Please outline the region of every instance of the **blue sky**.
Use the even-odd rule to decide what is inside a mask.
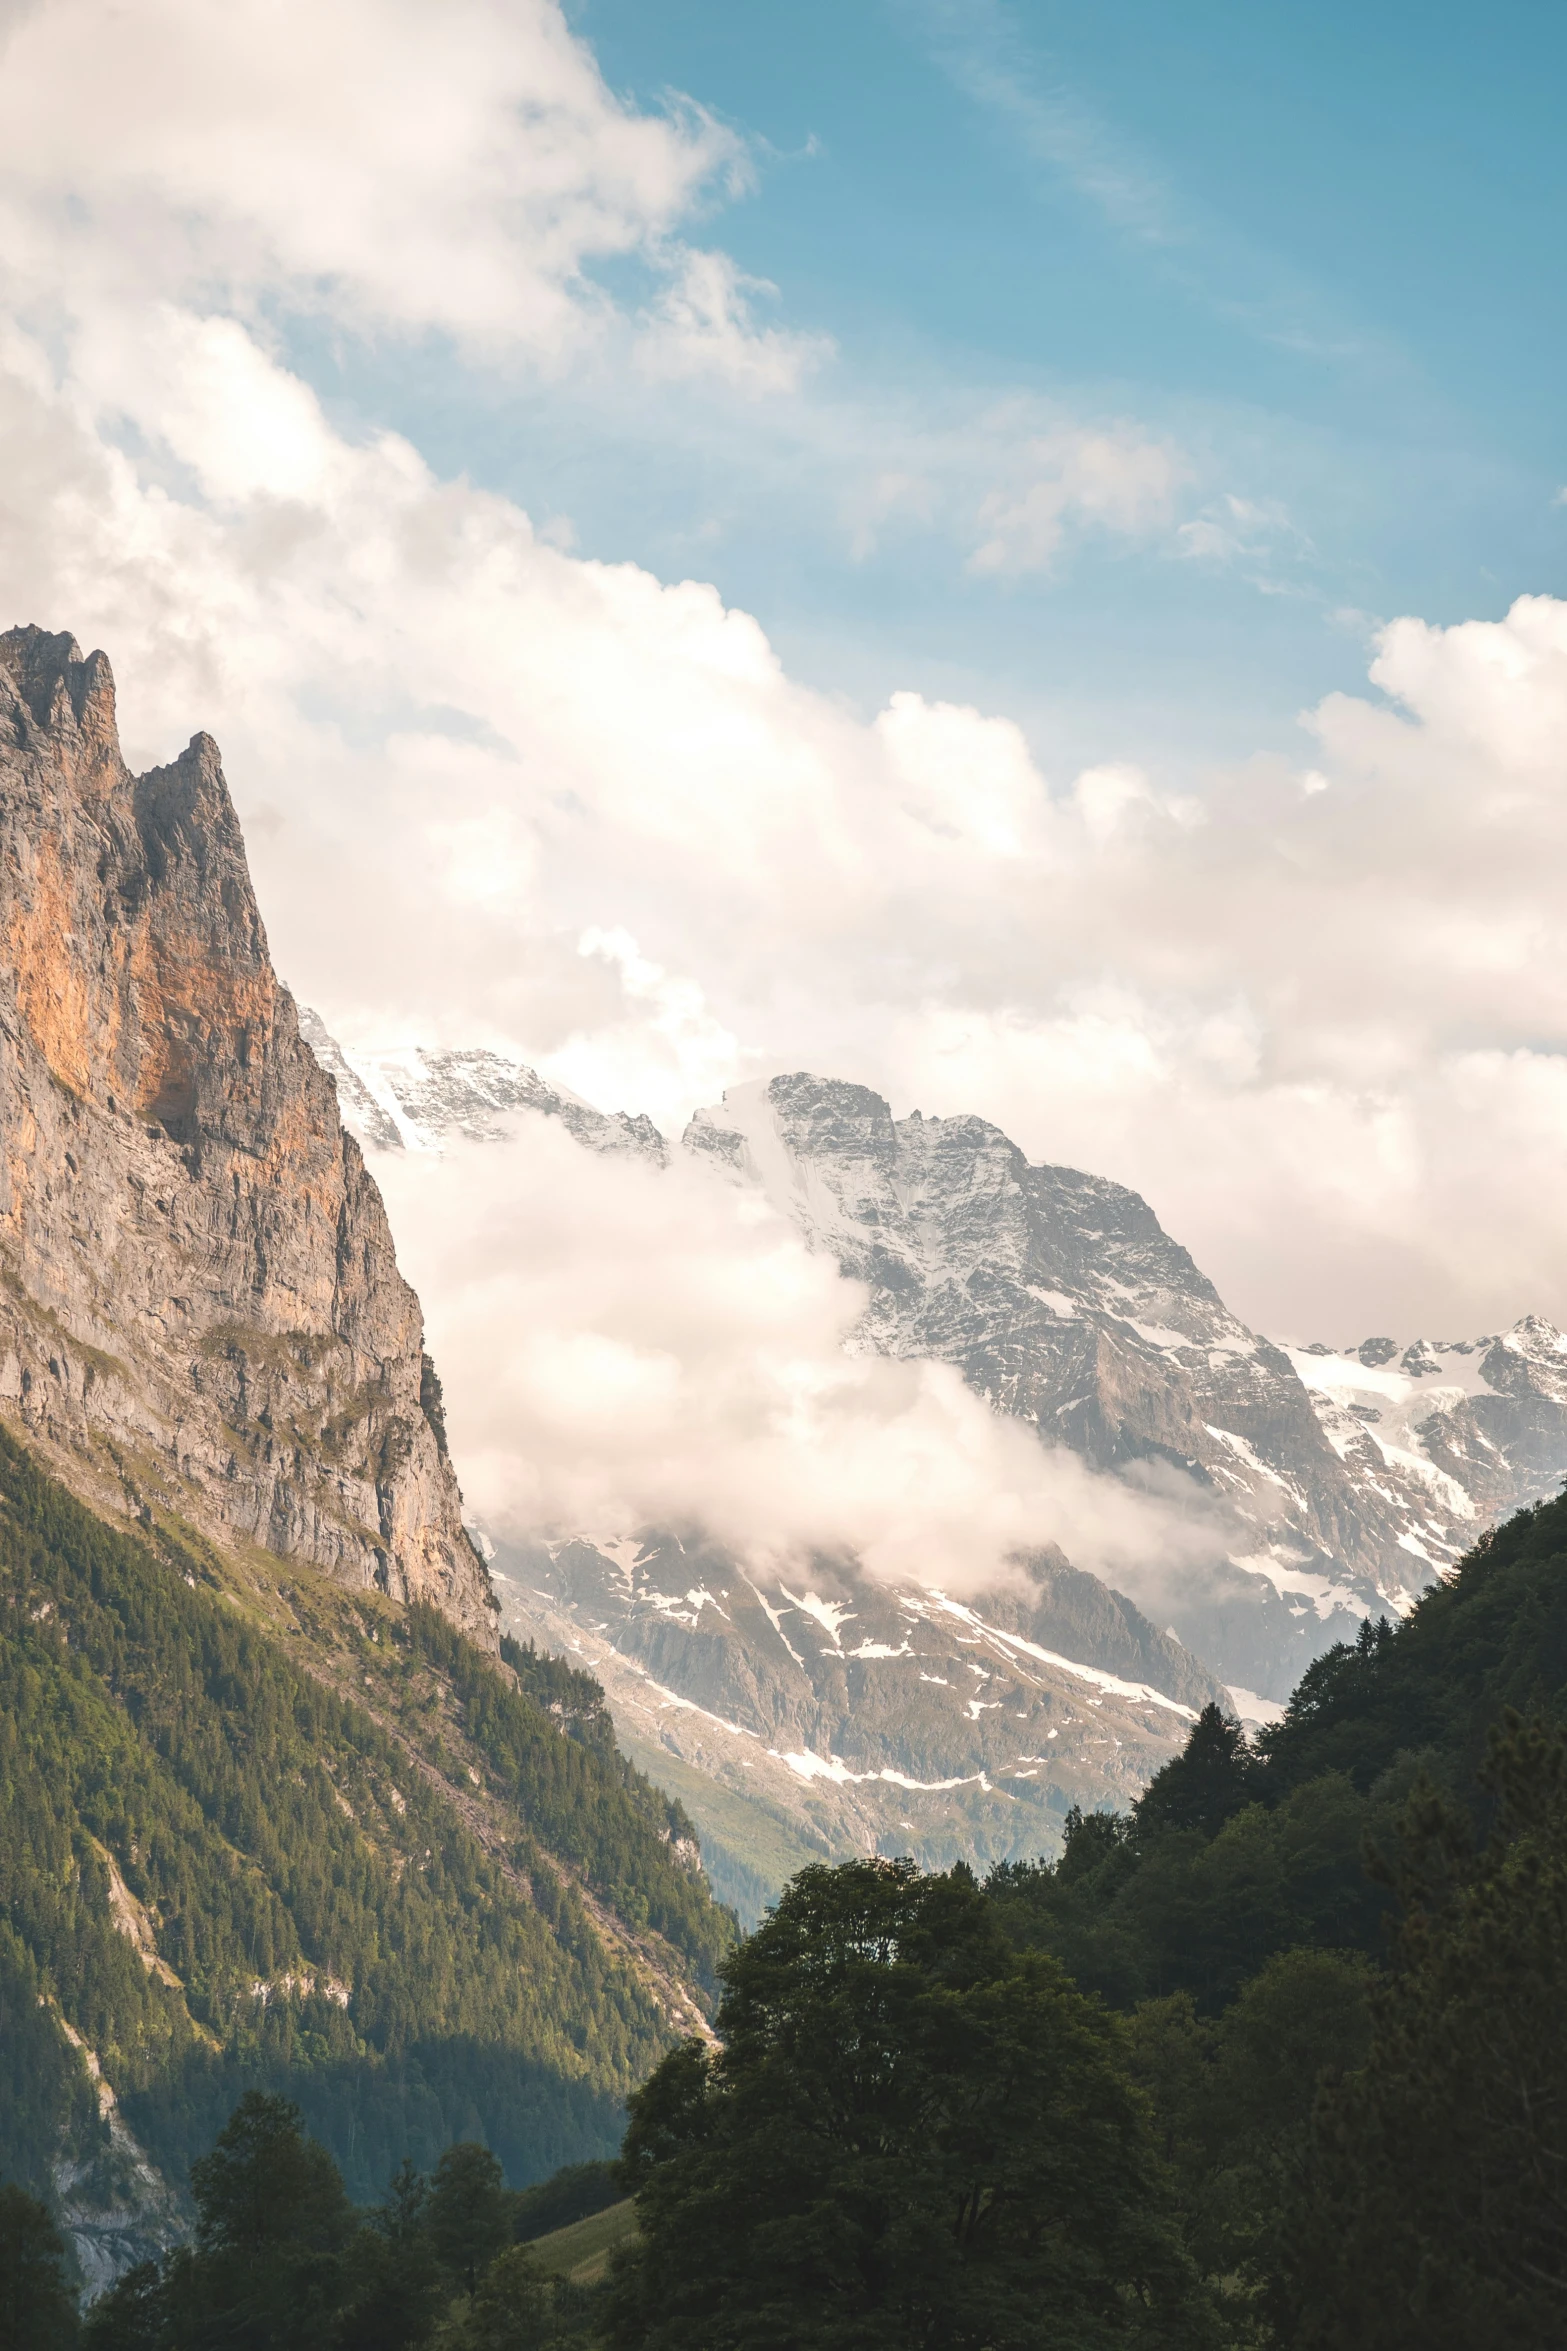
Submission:
[[[1000,5],[1000,0],[799,0],[787,10],[696,0],[579,0],[571,15],[613,89],[640,110],[694,100],[746,141],[753,186],[711,203],[707,232],[775,294],[756,298],[759,317],[834,344],[797,403],[641,408],[455,363],[437,345],[393,358],[383,349],[311,371],[351,412],[397,419],[438,463],[569,518],[582,552],[710,578],[763,621],[794,672],[871,710],[897,685],[977,700],[1021,719],[1047,763],[1129,755],[1179,769],[1269,746],[1297,753],[1296,710],[1363,677],[1371,627],[1406,610],[1436,621],[1501,615],[1518,592],[1560,590],[1567,567],[1563,280],[1556,246],[1567,203],[1567,143],[1559,136],[1567,18],[1551,6],[1323,8]],[[857,548],[844,514],[847,454],[822,448],[895,416],[903,429],[972,429],[1018,398],[1138,426],[1183,452],[1187,520],[1237,499],[1248,512],[1227,555],[1177,553],[1168,540],[1082,532],[1038,572],[977,579],[950,534],[898,527]]]
[[[982,1114],[1030,1153],[1133,1184],[1257,1328],[1308,1335],[1496,1329],[1531,1308],[1567,1321],[1567,974],[1558,903],[1567,847],[1567,506],[1560,239],[1567,20],[1554,8],[1041,7],[1014,0],[800,0],[788,9],[674,0],[474,0],[0,0],[0,602],[110,652],[129,757],[148,765],[204,727],[222,744],[279,968],[351,1045],[489,1045],[672,1132],[730,1085],[802,1066],[876,1086],[902,1112]]]

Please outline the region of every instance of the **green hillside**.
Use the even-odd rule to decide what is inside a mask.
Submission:
[[[1431,1589],[1400,1626],[1365,1624],[1356,1644],[1336,1647],[1307,1669],[1280,1723],[1261,1735],[1258,1754],[1211,1724],[1157,1776],[1129,1818],[1074,1815],[1060,1867],[1013,1866],[996,1871],[990,1888],[1015,1939],[1056,1953],[1083,1984],[1122,2008],[1149,1997],[1188,1993],[1209,2014],[1223,2008],[1272,1955],[1303,1945],[1384,1956],[1402,1817],[1413,1790],[1424,1781],[1484,1832],[1493,1803],[1479,1776],[1489,1732],[1507,1709],[1567,1722],[1567,1497],[1529,1509],[1481,1539],[1448,1581]],[[1387,1873],[1367,1876],[1366,1846],[1387,1857]]]
[[[113,2155],[89,2058],[138,2144],[176,2186],[247,2087],[285,2090],[338,2161],[352,2196],[376,2196],[405,2153],[426,2168],[453,2138],[488,2142],[515,2186],[616,2146],[624,2096],[704,2006],[733,1927],[691,1864],[690,1823],[615,1752],[596,1685],[555,1661],[518,1650],[497,1666],[429,1611],[403,1611],[257,1552],[239,1561],[170,1526],[137,1540],[94,1517],[0,1429],[0,2138],[7,2175],[46,2192],[61,2153],[80,2165]]]
[[[592,2285],[602,2277],[614,2252],[633,2238],[636,2232],[636,2208],[633,2199],[628,2198],[532,2242],[529,2250],[546,2276],[567,2278],[579,2285]]]

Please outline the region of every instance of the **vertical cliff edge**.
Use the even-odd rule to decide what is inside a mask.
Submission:
[[[78,1484],[146,1518],[168,1510],[220,1541],[254,1545],[403,1601],[428,1601],[489,1649],[497,1643],[489,1579],[465,1532],[417,1299],[399,1273],[382,1199],[340,1117],[335,1089],[300,1036],[295,1004],[273,970],[216,744],[200,733],[171,764],[133,777],[120,756],[109,662],[31,626],[0,635],[0,1408]]]

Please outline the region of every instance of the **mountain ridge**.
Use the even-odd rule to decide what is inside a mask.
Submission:
[[[430,1598],[491,1648],[497,1637],[484,1568],[466,1535],[416,1298],[399,1273],[380,1195],[275,974],[216,744],[198,733],[178,759],[135,778],[120,757],[110,665],[69,638],[29,626],[0,636],[0,1183],[0,1405],[94,1501],[136,1520],[162,1513],[402,1598]]]
[[[1236,1682],[1284,1693],[1301,1662],[1371,1611],[1406,1612],[1417,1592],[1464,1553],[1484,1521],[1542,1497],[1567,1471],[1567,1338],[1538,1314],[1475,1340],[1369,1339],[1344,1350],[1254,1333],[1229,1312],[1211,1281],[1132,1189],[1074,1168],[1032,1164],[998,1127],[975,1117],[897,1119],[874,1089],[798,1071],[728,1089],[721,1104],[692,1115],[678,1148],[763,1191],[806,1240],[873,1292],[851,1347],[952,1361],[991,1403],[1111,1472],[1155,1463],[1196,1478],[1234,1513],[1229,1560],[1215,1561],[1229,1600],[1176,1630]],[[345,1054],[331,1052],[401,1098],[406,1145],[438,1151],[449,1136],[504,1142],[531,1113],[559,1119],[595,1149],[659,1157],[662,1140],[647,1122],[593,1111],[514,1059],[441,1050]]]
[[[54,2198],[91,2285],[183,2235],[185,2169],[245,2087],[277,2087],[299,2102],[364,2198],[378,2193],[405,2151],[429,2163],[450,2139],[477,2136],[498,2149],[516,2183],[614,2148],[620,2101],[663,2048],[705,2026],[727,1923],[709,1900],[686,1818],[618,1755],[599,1691],[567,1666],[515,1650],[507,1663],[486,1655],[428,1603],[409,1608],[308,1567],[114,1530],[49,1476],[30,1449],[0,1426],[0,2111],[9,2171]]]
[[[1034,1583],[961,1602],[929,1589],[873,1583],[844,1561],[806,1562],[803,1574],[762,1571],[708,1540],[665,1536],[616,1543],[498,1544],[495,1569],[505,1623],[582,1664],[604,1687],[624,1749],[693,1815],[714,1887],[747,1921],[803,1862],[869,1850],[910,1854],[928,1866],[1032,1857],[1058,1843],[1069,1807],[1128,1800],[1181,1743],[1203,1705],[1226,1695],[1208,1671],[1097,1579],[1041,1555],[1032,1564]]]

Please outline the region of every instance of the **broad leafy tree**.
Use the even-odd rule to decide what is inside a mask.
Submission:
[[[1210,2339],[1142,2099],[1127,2073],[1120,2026],[1044,1957],[1013,1952],[968,1871],[924,1877],[910,1863],[871,1861],[801,1872],[762,1927],[728,1959],[718,2053],[692,2042],[668,2058],[633,2102],[623,2169],[637,2195],[643,2245],[622,2264],[613,2340],[641,2351],[970,2351],[1021,2351],[1048,2342],[1066,2351],[1144,2344],[1166,2351]]]
[[[499,2161],[487,2148],[470,2142],[448,2146],[439,2159],[429,2197],[428,2228],[435,2255],[454,2283],[471,2294],[481,2273],[513,2240],[513,2198],[507,2190]]]

